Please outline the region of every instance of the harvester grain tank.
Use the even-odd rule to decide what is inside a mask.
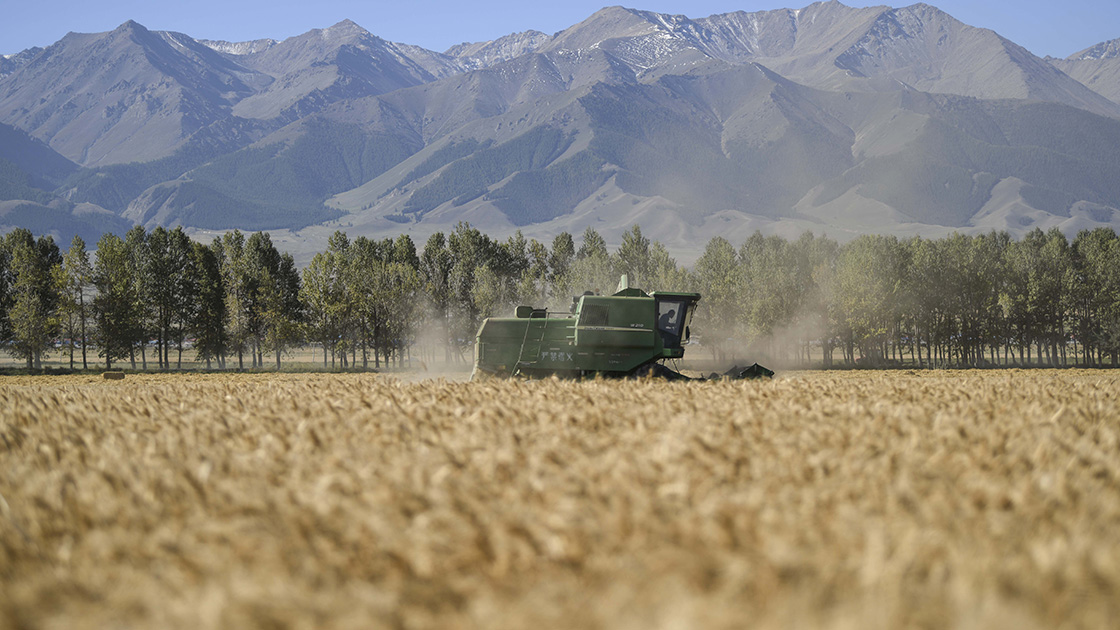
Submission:
[[[480,327],[475,348],[475,375],[544,377],[549,376],[580,377],[593,375],[612,376],[630,376],[648,374],[670,378],[686,378],[661,364],[665,360],[682,358],[690,335],[690,323],[701,294],[681,292],[646,292],[628,285],[624,275],[617,291],[609,296],[587,294],[575,298],[570,312],[558,313],[526,306],[518,307],[513,318],[487,318]]]

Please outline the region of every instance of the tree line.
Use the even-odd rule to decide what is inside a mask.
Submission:
[[[51,238],[17,228],[0,239],[0,339],[11,354],[37,369],[48,352],[61,351],[73,368],[127,363],[134,368],[181,369],[185,352],[211,369],[281,367],[282,356],[308,342],[321,349],[324,367],[401,365],[406,360],[468,362],[476,330],[484,317],[507,314],[519,303],[567,311],[574,296],[588,290],[608,294],[624,272],[633,285],[652,290],[699,291],[703,296],[692,327],[693,337],[718,361],[745,354],[797,364],[938,366],[1120,364],[1120,240],[1111,228],[1080,232],[1071,242],[1059,230],[1034,230],[1018,241],[1001,232],[930,239],[866,235],[844,244],[809,232],[794,240],[755,233],[738,247],[720,236],[711,240],[691,270],[680,266],[664,246],[632,227],[614,252],[594,229],[585,230],[578,248],[572,234],[562,233],[546,244],[517,233],[501,242],[464,223],[447,233],[434,233],[419,251],[408,235],[378,240],[336,232],[302,271],[290,254],[278,251],[268,233],[229,232],[207,244],[192,241],[180,228],[131,229],[123,236],[103,234],[92,254],[79,236],[63,252]]]

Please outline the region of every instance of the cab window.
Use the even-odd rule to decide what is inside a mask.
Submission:
[[[658,307],[658,315],[657,326],[660,331],[676,336],[680,336],[681,324],[685,310],[683,301],[660,301]]]

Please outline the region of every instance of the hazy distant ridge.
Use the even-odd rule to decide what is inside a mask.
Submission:
[[[661,241],[684,249],[717,234],[814,229],[842,236],[867,231],[910,233],[1059,226],[1068,231],[1099,225],[1120,225],[1120,131],[1120,40],[1103,42],[1063,60],[1039,58],[995,32],[966,25],[932,6],[853,8],[825,1],[799,9],[731,13],[695,18],[611,6],[554,35],[528,31],[437,52],[380,38],[349,20],[282,40],[235,42],[196,40],[183,33],[150,31],[131,20],[110,33],[69,34],[55,44],[0,59],[0,121],[40,141],[83,170],[53,180],[25,163],[9,189],[40,203],[49,198],[106,210],[119,221],[209,229],[298,229],[295,241],[313,243],[340,225],[355,233],[434,232],[464,219],[497,235],[517,228],[541,236],[593,226],[612,238],[636,222]]]

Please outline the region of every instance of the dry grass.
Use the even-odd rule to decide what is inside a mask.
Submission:
[[[764,383],[565,382],[403,383],[374,375],[131,376],[118,383],[95,377],[9,377],[0,385],[0,628],[742,628],[1107,628],[1120,623],[1120,372],[988,371],[984,372],[802,373]]]

